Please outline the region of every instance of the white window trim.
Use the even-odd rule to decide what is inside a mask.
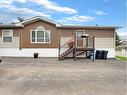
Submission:
[[[41,30],[44,31],[44,42],[37,42],[37,38],[36,40],[37,36],[37,31],[41,31],[39,30],[30,30],[30,43],[35,44],[50,44],[51,42],[51,32],[49,36],[50,37],[49,40],[49,42],[45,42],[45,34],[46,30]],[[32,31],[35,31],[35,42],[32,42]],[[48,31],[50,31],[49,29]]]
[[[2,29],[2,43],[13,43],[13,29]],[[7,30],[12,32],[12,41],[10,42],[4,42],[3,39],[4,35],[3,37],[3,32]]]

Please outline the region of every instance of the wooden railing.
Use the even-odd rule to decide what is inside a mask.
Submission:
[[[94,36],[92,37],[87,38],[87,46],[86,44],[87,48],[94,48],[95,46],[95,37]]]
[[[68,43],[69,45],[70,42],[74,42],[74,38],[71,38],[71,39],[67,41],[67,42],[62,45],[61,44],[59,41],[59,57],[60,59],[60,55],[65,52],[65,51],[69,49]]]
[[[67,46],[68,44],[69,43],[75,40],[73,39],[75,38],[71,38],[70,40],[65,43],[61,46],[59,47],[61,48]]]
[[[67,41],[67,42],[62,45],[61,44],[59,41],[59,59],[61,55],[62,54],[68,50],[72,48],[77,48],[76,45],[77,40],[76,40],[73,38],[71,38],[71,39]],[[86,39],[86,42],[85,45],[86,43],[85,47],[82,48],[95,48],[95,37],[93,36],[94,37],[83,38],[81,39]],[[70,42],[74,42],[73,47],[70,48],[69,43],[72,43]]]

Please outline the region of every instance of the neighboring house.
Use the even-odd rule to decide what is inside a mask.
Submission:
[[[120,39],[122,40],[122,44],[121,44],[118,46],[116,46],[116,51],[122,51],[122,49],[125,49],[127,52],[127,39]]]
[[[95,50],[107,50],[109,51],[108,56],[108,58],[114,58],[115,56],[115,35],[114,37],[116,27],[106,26],[79,26],[63,25],[61,24],[45,18],[39,17],[35,17],[24,21],[20,23],[12,24],[8,25],[0,24],[0,56],[6,56],[25,57],[32,57],[34,52],[39,53],[40,58],[41,57],[58,57],[59,51],[59,46],[61,46],[77,35],[78,35],[81,33],[85,33],[90,35],[91,36],[95,36]],[[84,42],[86,41],[81,41]]]

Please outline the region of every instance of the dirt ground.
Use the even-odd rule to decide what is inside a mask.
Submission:
[[[82,59],[77,59],[79,60],[75,61],[72,59],[67,59],[63,61],[59,61],[55,58],[40,58],[36,59],[30,58],[2,58],[2,63],[0,63],[0,95],[125,95],[126,87],[126,63],[123,61],[119,61],[114,59],[102,60],[95,60],[95,63],[90,60]]]

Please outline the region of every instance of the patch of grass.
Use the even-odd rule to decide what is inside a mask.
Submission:
[[[120,56],[116,56],[116,59],[127,61],[127,57]]]

